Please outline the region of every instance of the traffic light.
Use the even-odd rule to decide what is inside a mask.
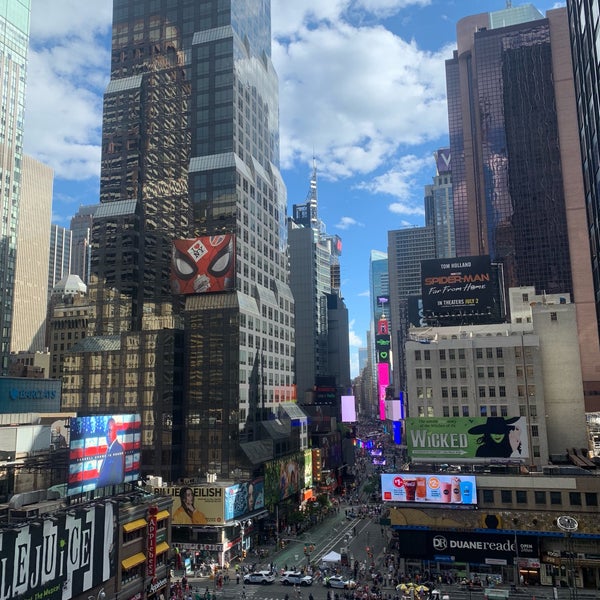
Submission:
[[[243,550],[242,551],[242,557],[245,558],[246,558],[247,552],[245,549]]]

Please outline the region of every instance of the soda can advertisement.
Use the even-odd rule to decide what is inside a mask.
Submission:
[[[382,501],[387,502],[393,502],[448,505],[477,506],[477,499],[476,480],[474,476],[459,474],[440,475],[405,473],[401,474],[381,474]]]

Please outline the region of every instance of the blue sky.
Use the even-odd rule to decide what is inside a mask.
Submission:
[[[358,347],[365,345],[369,321],[368,266],[370,250],[387,251],[387,230],[423,225],[423,191],[436,172],[432,152],[448,144],[444,64],[455,47],[455,23],[464,16],[503,9],[507,0],[272,0],[273,60],[280,79],[281,168],[288,190],[289,215],[292,204],[306,201],[314,155],[318,170],[319,214],[329,232],[342,236],[342,293],[349,309],[352,376],[358,375]],[[53,222],[66,226],[80,205],[98,202],[102,97],[109,75],[112,0],[32,0],[31,30],[25,127],[25,151],[54,168]],[[542,13],[566,3],[549,0],[532,2]],[[513,7],[525,3],[513,0]]]

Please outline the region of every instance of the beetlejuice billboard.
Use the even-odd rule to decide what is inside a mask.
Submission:
[[[87,596],[86,592],[98,586],[115,575],[116,567],[116,518],[112,503],[108,503],[77,509],[70,509],[68,513],[58,513],[44,520],[30,522],[20,527],[0,531],[0,575],[1,597],[5,599],[14,598],[37,600],[67,600],[71,598]]]

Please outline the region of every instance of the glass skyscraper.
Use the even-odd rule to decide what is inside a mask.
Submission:
[[[446,64],[450,139],[452,165],[456,251],[458,256],[489,254],[493,261],[503,262],[507,286],[534,285],[538,291],[572,293],[572,281],[561,160],[559,126],[556,104],[556,79],[553,70],[553,36],[559,28],[529,5],[528,10],[518,7],[462,19],[457,25],[458,51]]]
[[[0,312],[0,374],[7,375],[12,324],[19,206],[23,152],[23,137],[27,59],[30,17],[30,0],[12,0],[8,2],[0,2],[0,89],[2,93],[0,100],[0,107],[3,117],[0,123],[0,173],[2,177],[0,188],[0,210],[2,214],[0,242]]]
[[[567,4],[575,84],[575,99],[578,111],[583,185],[591,254],[591,265],[593,284],[593,295],[589,298],[595,304],[596,323],[600,314],[600,122],[600,5],[597,0],[568,0]],[[600,393],[592,393],[586,385],[586,410],[590,412],[600,410]],[[597,334],[593,343],[598,346]],[[593,322],[593,315],[586,322]],[[582,356],[587,359],[587,354]]]
[[[268,419],[278,403],[294,399],[294,301],[288,285],[286,215],[286,191],[279,169],[278,80],[271,62],[270,0],[114,0],[111,79],[104,97],[103,137],[100,206],[93,219],[90,299],[96,310],[90,324],[98,345],[88,338],[74,354],[73,370],[79,373],[94,368],[94,346],[114,355],[113,391],[65,389],[66,404],[108,411],[114,403],[143,413],[143,464],[170,479],[178,473],[189,478],[207,472],[229,477],[232,471],[246,473],[270,457],[262,452],[260,421]],[[169,282],[173,239],[235,235],[235,290],[182,297],[174,293]],[[160,352],[161,337],[150,333],[172,331],[165,343],[166,361]],[[93,381],[110,381],[105,377],[87,378],[86,385]],[[167,473],[167,461],[176,469]]]

